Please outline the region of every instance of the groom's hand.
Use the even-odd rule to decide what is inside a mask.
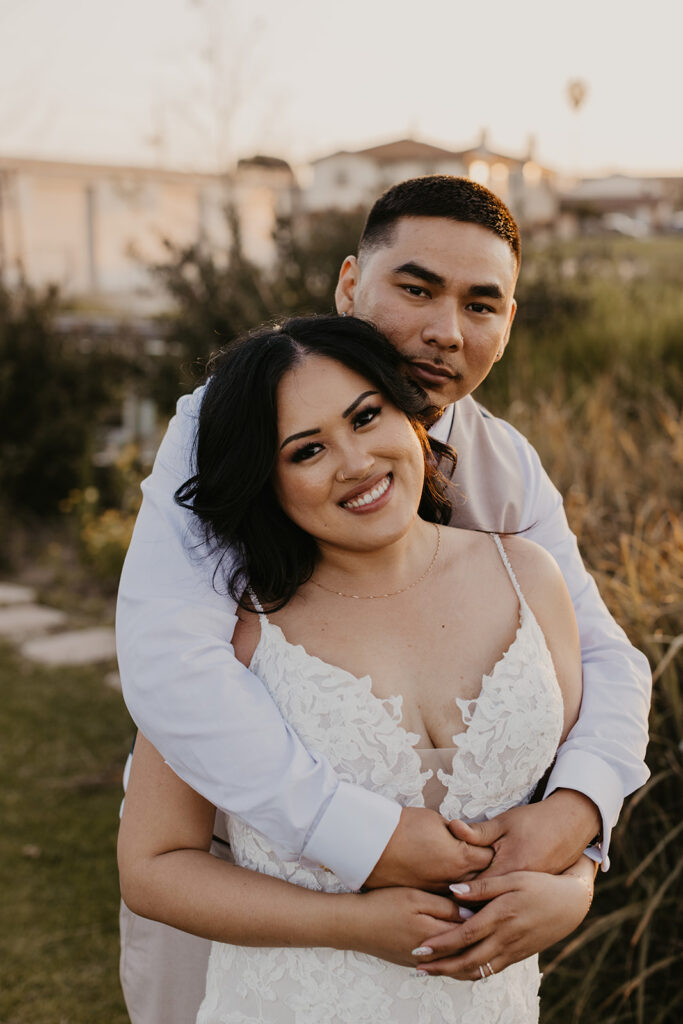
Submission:
[[[513,808],[488,821],[470,825],[454,820],[449,823],[449,829],[458,839],[496,851],[494,859],[486,872],[486,876],[498,876],[516,871],[535,871],[559,874],[576,861],[601,829],[601,819],[595,804],[584,794],[569,789],[558,789],[547,798],[537,803]]]
[[[446,821],[435,811],[423,808],[403,808],[398,825],[380,859],[365,883],[365,888],[371,889],[392,886],[406,886],[436,892],[448,893],[448,885],[455,881],[465,881],[482,871],[492,862],[493,850],[480,843],[475,846],[452,835]]]

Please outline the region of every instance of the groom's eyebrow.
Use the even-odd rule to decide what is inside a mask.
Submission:
[[[409,261],[394,268],[393,273],[397,275],[404,274],[417,278],[435,286],[444,287],[446,283],[445,278],[414,261]]]
[[[486,297],[494,299],[504,299],[503,291],[497,283],[493,282],[491,283],[472,285],[468,290],[468,294],[472,297]]]

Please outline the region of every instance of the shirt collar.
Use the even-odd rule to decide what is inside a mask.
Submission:
[[[452,430],[455,412],[455,402],[445,409],[442,415],[433,425],[429,431],[430,436],[443,443],[447,443]]]

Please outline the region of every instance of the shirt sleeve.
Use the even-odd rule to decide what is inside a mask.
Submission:
[[[632,646],[605,606],[594,580],[585,569],[575,537],[569,528],[561,496],[546,474],[536,452],[526,439],[508,424],[504,424],[511,435],[519,456],[525,484],[525,505],[520,528],[528,538],[540,544],[554,556],[563,574],[575,609],[580,635],[583,675],[583,694],[579,719],[560,748],[545,793],[546,797],[559,788],[578,790],[588,796],[598,807],[602,820],[602,838],[599,845],[603,870],[607,870],[611,830],[616,824],[624,798],[643,784],[650,775],[644,759],[648,738],[647,726],[651,692],[651,671],[646,657]]]
[[[351,889],[359,888],[373,869],[397,825],[401,807],[391,799],[339,780],[326,758],[312,756],[285,722],[263,684],[235,659],[231,641],[236,621],[235,606],[213,575],[218,565],[191,529],[191,514],[174,503],[174,492],[191,473],[191,455],[202,388],[181,399],[158,453],[151,475],[142,483],[143,501],[123,570],[117,604],[117,648],[124,698],[135,723],[180,777],[224,812],[238,816],[272,840],[281,856],[329,866]]]

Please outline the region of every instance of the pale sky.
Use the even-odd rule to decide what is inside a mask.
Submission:
[[[681,111],[683,96],[683,5],[677,0],[477,0],[59,0],[0,0],[0,154],[216,169],[217,162],[261,152],[300,162],[342,149],[353,149],[408,136],[458,150],[472,144],[486,126],[491,147],[513,155],[525,151],[530,134],[536,137],[538,160],[561,171],[683,174]],[[567,82],[576,78],[586,81],[589,93],[578,115],[568,109]]]

